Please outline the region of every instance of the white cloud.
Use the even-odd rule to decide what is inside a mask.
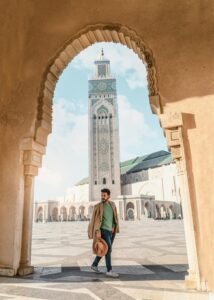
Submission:
[[[67,187],[72,185],[84,176],[88,175],[88,117],[86,113],[80,114],[78,110],[78,103],[76,102],[63,99],[58,99],[55,104],[53,111],[53,133],[50,135],[48,143],[47,152],[44,158],[43,167],[39,174],[38,178],[36,180],[36,195],[35,199],[38,200],[44,198],[43,195],[48,199],[54,199],[64,193]]]
[[[146,71],[145,65],[143,63],[135,53],[131,50],[125,46],[118,44],[116,48],[114,43],[98,43],[92,46],[91,46],[84,50],[73,60],[73,64],[75,68],[82,69],[84,68],[91,71],[92,76],[94,71],[94,65],[93,61],[98,58],[102,47],[104,48],[105,55],[111,62],[111,67],[113,75],[118,76],[123,76],[131,89],[138,87],[143,87],[147,86]]]
[[[49,169],[45,166],[41,169],[40,174],[39,178],[40,180],[40,181],[47,185],[56,185],[61,184],[62,180],[63,180],[63,176],[59,172],[53,171]]]
[[[146,141],[148,141],[148,137],[150,138],[155,136],[155,132],[146,124],[143,113],[138,111],[132,107],[126,96],[122,95],[118,95],[119,118],[120,144],[121,154],[121,160],[129,159],[136,156],[137,154],[142,155],[142,151]]]

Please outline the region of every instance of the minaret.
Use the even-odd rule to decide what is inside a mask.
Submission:
[[[96,70],[95,75],[89,81],[89,157],[89,197],[90,201],[100,201],[100,190],[103,188],[109,188],[111,191],[111,199],[114,200],[121,194],[120,177],[119,143],[119,133],[118,110],[116,88],[116,79],[111,76],[110,67],[110,61],[105,58],[103,49],[102,49],[100,58],[95,61]]]

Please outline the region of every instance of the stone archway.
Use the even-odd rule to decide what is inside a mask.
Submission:
[[[76,208],[73,206],[72,205],[69,209],[69,218],[72,222],[73,221],[76,219]]]
[[[134,210],[133,208],[129,208],[127,211],[127,220],[134,220],[135,219],[135,215]]]
[[[79,219],[81,220],[85,220],[85,207],[81,205],[79,208]]]
[[[126,206],[126,219],[129,220],[134,220],[135,218],[135,206],[132,202],[128,202]]]
[[[155,217],[156,219],[160,219],[161,217],[160,208],[158,204],[156,204],[155,207]]]
[[[175,215],[174,209],[172,205],[170,205],[168,209],[169,214],[169,218],[172,219],[174,218],[174,213]]]
[[[51,111],[52,103],[52,99],[55,87],[56,84],[60,75],[71,60],[83,50],[94,43],[101,42],[111,42],[120,43],[133,50],[146,65],[147,73],[149,96],[151,108],[154,113],[160,114],[162,111],[162,106],[160,97],[158,92],[156,70],[154,58],[152,52],[140,36],[139,36],[132,30],[127,27],[116,24],[115,25],[101,24],[96,25],[91,25],[80,31],[68,41],[51,60],[48,67],[45,72],[44,79],[41,84],[38,107],[37,119],[35,129],[35,140],[39,141],[41,144],[46,145],[47,139],[47,135],[51,132],[52,126],[51,127],[52,109]]]
[[[44,220],[44,214],[43,207],[40,206],[37,211],[37,215],[36,218],[37,222],[43,222]]]
[[[52,211],[52,215],[51,218],[52,216],[52,221],[58,221],[58,208],[56,207],[54,207]]]
[[[98,24],[85,27],[67,41],[47,63],[45,71],[41,80],[40,91],[38,97],[38,107],[35,121],[34,136],[30,138],[23,138],[21,145],[23,153],[24,175],[25,176],[24,183],[25,184],[24,193],[25,203],[23,215],[23,228],[29,228],[28,231],[23,229],[22,238],[22,258],[20,264],[24,269],[26,262],[30,262],[30,253],[29,249],[31,244],[29,231],[32,232],[32,223],[30,211],[32,203],[33,178],[37,175],[38,169],[42,163],[42,156],[44,155],[47,143],[47,139],[52,130],[52,100],[55,87],[59,77],[69,62],[84,49],[93,44],[99,42],[110,42],[121,43],[134,51],[146,65],[147,73],[150,105],[153,113],[157,114],[167,139],[167,143],[174,159],[176,160],[178,168],[184,183],[183,193],[184,203],[184,219],[187,245],[188,259],[190,268],[189,273],[189,281],[194,282],[196,287],[200,286],[199,271],[195,234],[193,223],[192,208],[186,170],[186,163],[183,136],[183,114],[179,112],[169,112],[165,113],[163,104],[158,90],[157,75],[155,60],[152,51],[143,39],[136,32],[125,26],[118,24]]]
[[[166,219],[166,209],[165,205],[162,204],[160,208],[161,219]]]
[[[63,221],[67,221],[67,210],[65,206],[62,206],[60,209],[60,220]]]
[[[144,213],[146,218],[150,218],[151,216],[151,212],[150,203],[148,202],[147,201],[144,205]]]

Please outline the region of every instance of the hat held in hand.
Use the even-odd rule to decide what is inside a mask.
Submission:
[[[108,246],[105,240],[101,238],[97,239],[95,239],[93,243],[93,253],[100,257],[105,256],[107,254],[108,250]]]

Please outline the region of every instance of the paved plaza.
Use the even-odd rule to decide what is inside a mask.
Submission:
[[[32,263],[35,267],[35,273],[29,276],[12,278],[0,277],[0,299],[45,300],[72,299],[85,300],[96,299],[122,299],[126,300],[137,299],[147,300],[152,299],[156,300],[163,299],[208,299],[208,294],[185,290],[184,278],[188,267],[184,235],[183,222],[178,220],[155,221],[151,219],[146,219],[139,221],[128,221],[120,223],[120,232],[117,236],[113,246],[113,269],[120,274],[119,279],[106,278],[104,260],[101,265],[102,274],[94,274],[90,268],[93,258],[91,247],[92,241],[87,239],[87,230],[88,222],[35,223],[33,230]]]

